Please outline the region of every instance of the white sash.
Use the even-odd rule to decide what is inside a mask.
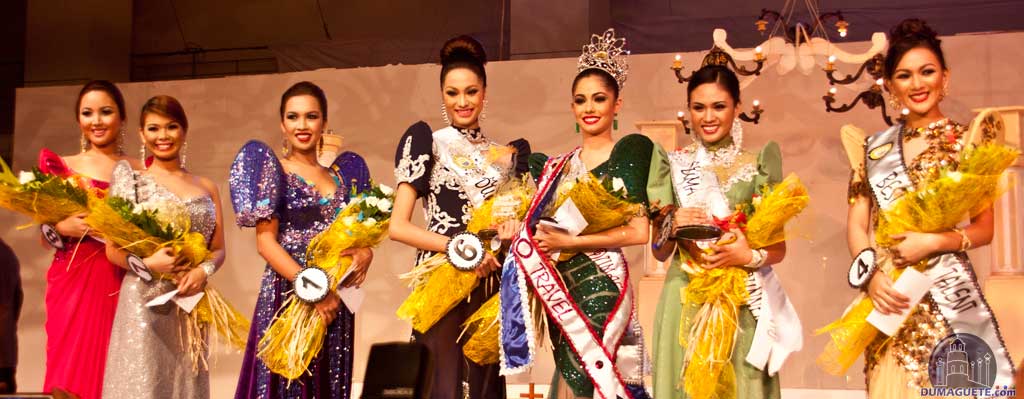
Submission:
[[[933,282],[929,292],[933,300],[938,306],[947,324],[954,333],[966,333],[974,335],[983,340],[993,352],[997,361],[995,386],[1013,385],[1014,366],[1005,347],[999,328],[983,295],[966,253],[958,252],[944,254],[930,258],[928,267],[924,272]],[[902,148],[902,125],[898,124],[886,130],[868,138],[866,144],[865,167],[874,197],[882,210],[890,209],[895,202],[912,184],[904,164]]]
[[[484,154],[476,150],[476,146],[468,141],[461,132],[452,126],[448,126],[433,133],[434,144],[438,161],[444,165],[457,176],[460,181],[462,189],[467,195],[473,207],[479,206],[496,191],[497,187],[503,182],[508,172],[499,166],[489,162]]]
[[[745,360],[760,370],[767,370],[771,376],[777,373],[789,355],[801,349],[803,343],[801,323],[781,284],[770,265],[765,265],[750,274],[746,282],[748,293],[748,305],[757,320],[753,341]],[[676,151],[669,154],[674,190],[681,207],[703,206],[708,208],[715,217],[724,218],[731,214],[729,205],[717,176],[709,169],[710,158],[703,146],[698,146],[698,150],[694,152]]]

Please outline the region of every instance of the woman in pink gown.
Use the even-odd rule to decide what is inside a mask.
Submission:
[[[47,287],[45,297],[47,317],[46,374],[43,388],[45,392],[64,391],[72,393],[83,399],[98,399],[101,392],[109,339],[124,270],[110,263],[105,255],[105,245],[89,235],[90,230],[82,214],[69,217],[53,226],[60,236],[60,241],[47,274]],[[38,166],[44,172],[64,177],[74,176],[81,186],[99,192],[105,192],[116,161],[124,159],[123,144],[124,100],[119,90],[111,82],[93,81],[83,87],[77,100],[76,115],[80,130],[81,153],[63,158],[45,148],[40,153]],[[139,161],[129,160],[136,166]]]

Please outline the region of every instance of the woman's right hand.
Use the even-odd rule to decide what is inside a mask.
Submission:
[[[329,290],[326,296],[321,300],[314,304],[315,309],[324,321],[326,325],[330,325],[336,317],[341,303],[340,298],[335,291]]]
[[[694,208],[677,208],[673,215],[674,226],[679,227],[688,225],[709,224],[710,221],[705,210],[701,208]]]
[[[162,248],[143,260],[143,262],[149,270],[163,274],[168,274],[186,270],[188,268],[184,265],[177,265],[179,260],[174,254],[173,250],[170,248]]]
[[[58,233],[66,237],[80,238],[84,236],[90,229],[88,225],[85,221],[85,219],[88,213],[80,213],[75,215],[70,216],[59,222],[54,227]]]
[[[893,288],[891,279],[884,273],[878,270],[871,278],[868,284],[867,293],[873,302],[875,309],[879,311],[882,315],[896,314],[900,313],[908,309],[910,305],[910,299]]]

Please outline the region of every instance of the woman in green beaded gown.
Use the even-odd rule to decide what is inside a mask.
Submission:
[[[612,136],[616,115],[624,104],[619,92],[627,72],[625,40],[616,37],[610,28],[602,35],[594,35],[581,56],[572,89],[572,106],[582,143],[581,147],[555,158],[536,153],[530,157],[531,172],[538,181],[538,191],[529,215],[516,252],[522,277],[529,280],[532,294],[544,305],[557,370],[550,397],[557,397],[561,383],[569,387],[574,397],[648,398],[643,386],[643,375],[648,368],[641,341],[642,334],[634,310],[627,266],[620,248],[647,243],[649,231],[646,209],[646,190],[649,164],[655,145],[647,137],[636,134],[625,135],[617,143]],[[542,254],[544,261],[536,261],[536,254]]]
[[[655,223],[662,228],[653,246],[656,258],[663,261],[672,258],[656,313],[654,336],[654,396],[658,398],[780,398],[779,376],[774,373],[782,363],[772,364],[789,353],[769,345],[754,346],[755,338],[762,299],[758,286],[766,276],[775,279],[768,266],[780,262],[785,254],[785,242],[753,250],[739,227],[744,221],[736,219],[740,212],[748,216],[766,188],[782,180],[781,152],[777,144],[771,141],[755,154],[741,148],[742,128],[738,119],[740,95],[737,76],[724,66],[707,65],[694,73],[687,87],[688,106],[696,142],[680,150],[666,153],[658,147],[652,159],[648,192],[653,207],[663,209]],[[717,369],[713,365],[715,361],[701,363],[700,354],[691,353],[687,363],[687,349],[699,350],[701,336],[692,333],[699,306],[694,305],[694,297],[685,289],[691,281],[691,276],[717,269],[737,268],[749,292],[744,289],[732,316],[738,323],[736,335],[726,334],[716,338],[726,342],[735,337],[730,347],[725,347]],[[727,231],[718,243],[702,250],[692,241],[673,241],[660,238],[681,226],[715,224]],[[782,321],[792,323],[796,316],[782,294]],[[701,369],[699,379],[686,375],[686,366]],[[799,321],[796,327],[795,347],[799,347]],[[731,232],[736,238],[733,243],[726,243]],[[767,351],[774,351],[771,362],[767,361]],[[785,319],[787,311],[792,320]],[[668,222],[657,222],[666,217]],[[759,274],[761,268],[769,269]]]

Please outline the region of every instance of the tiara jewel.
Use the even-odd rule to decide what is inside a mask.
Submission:
[[[601,35],[593,34],[589,44],[584,45],[578,61],[578,72],[590,69],[600,69],[610,74],[616,81],[621,90],[627,77],[628,71],[627,57],[630,51],[625,50],[626,38],[616,38],[614,28],[609,28]]]

